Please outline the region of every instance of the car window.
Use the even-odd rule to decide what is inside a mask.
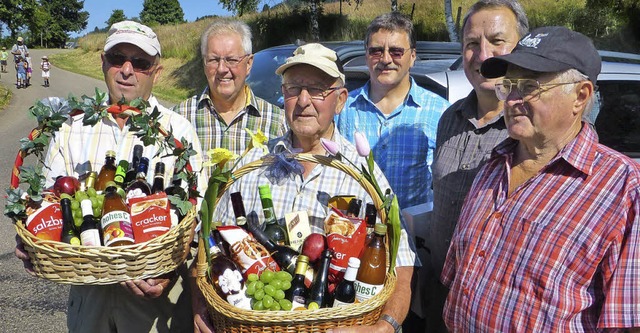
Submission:
[[[291,56],[294,50],[294,46],[290,48],[283,48],[271,50],[264,50],[260,52],[260,56],[254,56],[254,60],[250,75],[247,78],[247,82],[256,95],[275,105],[282,105],[281,100],[282,94],[280,88],[281,84],[281,80],[280,76],[275,74],[275,70]]]
[[[616,150],[635,158],[640,157],[640,81],[598,81],[598,102],[600,107],[595,120],[595,127],[601,143]]]

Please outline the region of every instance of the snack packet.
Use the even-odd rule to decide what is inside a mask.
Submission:
[[[242,228],[237,226],[219,226],[217,228],[224,240],[229,244],[230,258],[238,265],[242,272],[245,279],[252,273],[259,274],[263,271],[268,268],[273,271],[279,271],[280,268],[263,245],[256,240]]]
[[[362,219],[356,218],[346,218],[339,216],[335,211],[330,211],[324,223],[324,229],[327,239],[328,247],[334,251],[334,256],[332,257],[329,269],[329,282],[334,283],[341,281],[348,265],[348,259],[351,257],[358,257],[364,247],[364,243],[366,236],[366,224]]]
[[[165,193],[158,193],[149,196],[132,198],[129,200],[131,219],[135,243],[142,243],[159,236],[169,231],[172,225],[170,214],[170,208],[169,201]]]
[[[61,236],[63,224],[62,213],[59,201],[53,193],[44,193],[42,202],[39,204],[29,205],[26,210],[27,218],[25,222],[25,225],[28,230],[38,238],[46,240],[61,241]]]

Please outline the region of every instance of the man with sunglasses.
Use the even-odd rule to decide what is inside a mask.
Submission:
[[[100,286],[94,285],[77,285],[70,288],[67,323],[69,332],[121,333],[126,332],[193,332],[193,319],[188,289],[183,293],[187,272],[186,265],[182,265],[174,272],[155,278],[128,281],[118,284]],[[108,90],[109,104],[115,104],[122,100],[126,103],[138,98],[148,101],[151,107],[141,112],[150,112],[156,108],[160,113],[159,123],[173,134],[175,138],[186,139],[197,153],[189,159],[194,171],[201,168],[201,147],[195,130],[185,118],[160,105],[152,93],[152,88],[162,69],[160,62],[161,48],[156,34],[148,27],[136,22],[124,21],[111,25],[102,56],[102,69]],[[56,176],[63,175],[79,176],[101,168],[104,163],[106,150],[115,150],[118,159],[130,160],[132,148],[142,142],[130,128],[130,119],[126,112],[121,113],[113,112],[93,126],[83,126],[82,114],[73,117],[61,127],[51,142],[45,161],[44,174],[47,188],[52,185]],[[164,156],[159,145],[144,146],[144,156],[150,159],[150,170],[158,161],[166,165],[165,187],[170,185],[176,159],[172,156]],[[27,271],[32,267],[20,241],[16,248],[16,256],[24,261]],[[148,174],[148,181],[153,180],[153,174]]]
[[[410,77],[409,72],[416,59],[416,46],[415,32],[411,20],[399,12],[391,12],[375,18],[368,27],[365,35],[366,61],[371,79],[362,87],[351,92],[344,111],[335,119],[339,129],[349,141],[354,142],[354,133],[358,131],[364,133],[372,146],[374,157],[396,191],[401,208],[432,202],[431,185],[431,166],[435,144],[437,124],[442,112],[450,105],[445,99],[421,87]]]
[[[427,289],[421,297],[423,304],[427,309],[427,332],[447,332],[441,315],[448,290],[438,281],[452,236],[465,198],[478,171],[490,156],[493,148],[508,136],[502,114],[503,104],[496,96],[494,89],[497,80],[484,77],[480,72],[480,66],[487,58],[510,53],[517,43],[529,30],[528,20],[524,10],[520,3],[514,0],[480,0],[471,6],[464,18],[462,26],[462,66],[465,74],[473,89],[467,97],[456,102],[444,112],[439,122],[436,143],[436,150],[433,163],[433,210],[430,216],[430,230],[427,236],[433,274],[426,279]]]
[[[600,56],[588,37],[563,27],[541,27],[521,39],[511,54],[488,59],[481,66],[481,74],[488,78],[505,77],[496,83],[495,90],[499,99],[504,100],[504,118],[509,137],[495,148],[492,156],[479,172],[463,207],[444,266],[441,281],[450,288],[444,314],[447,327],[454,332],[486,331],[505,332],[577,332],[618,331],[639,326],[640,282],[640,166],[629,158],[601,144],[592,126],[582,120],[585,110],[590,110],[601,65]]]
[[[245,129],[255,132],[259,130],[269,138],[277,137],[283,135],[287,129],[284,113],[281,109],[256,96],[245,81],[253,66],[252,37],[250,29],[246,23],[237,20],[219,19],[210,25],[201,35],[201,48],[204,70],[208,85],[200,95],[193,96],[175,106],[173,110],[191,121],[197,131],[205,151],[215,148],[226,148],[237,154],[241,154],[252,138]],[[207,180],[213,167],[204,168],[204,175]]]

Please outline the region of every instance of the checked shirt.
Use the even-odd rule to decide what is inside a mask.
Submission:
[[[443,317],[451,332],[598,332],[605,328],[640,326],[640,167],[634,161],[598,143],[595,131],[585,123],[577,137],[567,145],[536,175],[518,187],[508,196],[509,171],[512,165],[517,142],[509,138],[496,148],[494,155],[478,174],[465,203],[452,242],[441,279],[450,289]]]

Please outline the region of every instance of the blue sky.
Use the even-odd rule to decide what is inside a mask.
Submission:
[[[71,37],[81,36],[89,32],[93,31],[95,27],[102,28],[107,27],[105,22],[109,18],[114,9],[122,9],[127,18],[138,17],[143,7],[143,0],[84,0],[84,10],[89,13],[87,28],[78,34],[72,32]],[[208,15],[231,16],[231,13],[223,9],[218,0],[178,0],[183,10],[185,20],[192,22],[197,18]],[[269,0],[263,2],[273,2]],[[257,8],[260,10],[262,5]]]

